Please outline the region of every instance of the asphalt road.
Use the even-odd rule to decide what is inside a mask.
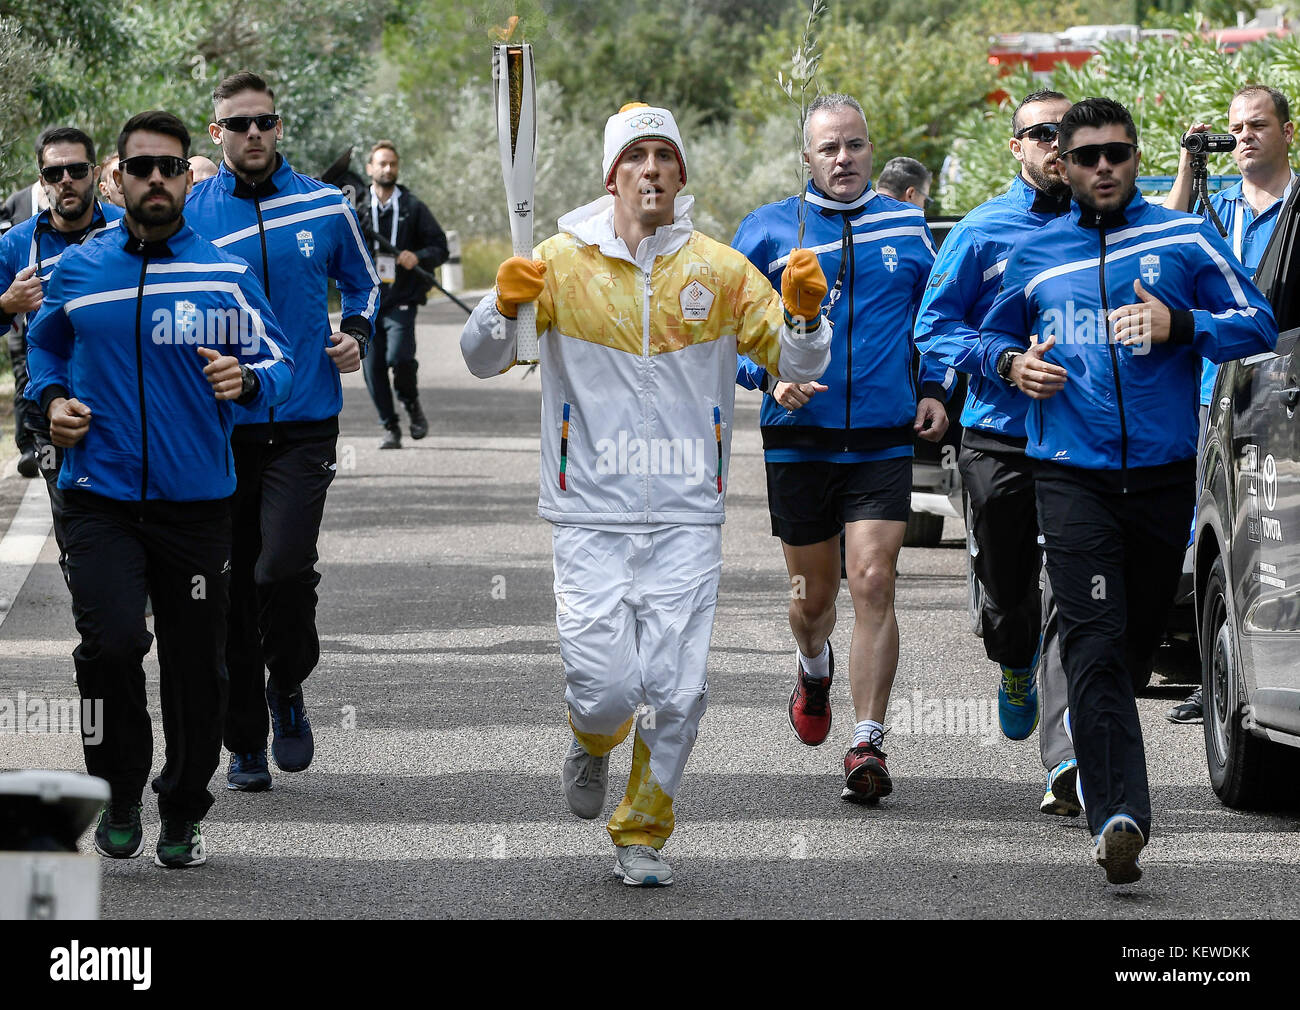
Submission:
[[[318,751],[305,774],[274,773],[273,791],[249,796],[224,790],[225,758],[212,786],[217,801],[203,826],[211,861],[192,871],[160,871],[148,857],[159,825],[152,795],[145,795],[146,858],[103,862],[103,917],[152,918],[737,916],[742,917],[1295,917],[1300,914],[1300,814],[1241,814],[1221,807],[1207,783],[1200,727],[1173,727],[1162,714],[1187,688],[1159,684],[1140,700],[1156,821],[1140,884],[1112,889],[1092,861],[1083,821],[1039,815],[1043,776],[1036,740],[1009,743],[990,725],[998,675],[966,625],[962,527],[949,519],[940,548],[903,550],[896,596],[902,654],[893,698],[973,701],[987,721],[962,733],[892,731],[887,746],[896,792],[875,808],[840,802],[840,766],[852,717],[846,677],[834,685],[835,730],[822,748],[808,749],[794,739],[784,714],[793,672],[781,551],[768,532],[756,397],[739,392],[724,540],[724,569],[709,669],[710,707],[676,804],[678,829],[665,850],[678,878],[675,887],[649,892],[626,887],[610,874],[614,851],[601,822],[581,822],[567,813],[558,782],[567,740],[554,618],[549,527],[536,516],[539,381],[515,372],[482,382],[467,374],[458,352],[459,309],[425,309],[419,328],[422,395],[432,434],[395,452],[378,452],[379,429],[359,374],[346,377],[338,476],[330,494],[320,543],[322,662],[305,687]],[[76,697],[70,658],[77,639],[51,538],[0,623],[0,697]],[[0,767],[83,768],[77,736],[0,735]],[[11,471],[0,482],[0,532],[7,528],[29,484]],[[626,744],[613,758],[610,812],[631,758]],[[847,656],[851,607],[844,591],[835,645]],[[146,666],[161,762],[156,656]]]

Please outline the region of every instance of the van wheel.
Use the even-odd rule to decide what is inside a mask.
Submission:
[[[1208,767],[1212,788],[1223,804],[1233,808],[1258,807],[1266,794],[1264,768],[1268,742],[1253,735],[1243,726],[1246,718],[1240,672],[1237,666],[1236,629],[1227,609],[1226,575],[1222,558],[1217,557],[1208,576],[1202,608],[1201,645],[1204,716],[1203,724]]]
[[[911,511],[903,537],[903,546],[912,547],[936,547],[941,542],[944,522],[944,516]]]

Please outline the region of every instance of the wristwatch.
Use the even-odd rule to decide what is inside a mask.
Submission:
[[[996,364],[996,371],[999,377],[1011,385],[1014,385],[1010,377],[1010,371],[1013,360],[1024,352],[1014,349],[1007,349],[1000,354]]]
[[[260,381],[255,371],[249,366],[241,365],[241,393],[235,400],[236,404],[245,405],[250,403],[260,388]]]

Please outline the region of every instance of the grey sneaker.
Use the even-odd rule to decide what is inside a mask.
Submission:
[[[565,797],[571,811],[577,816],[584,819],[595,819],[601,815],[606,793],[606,783],[609,760],[608,755],[597,757],[587,752],[575,737],[565,758],[562,770],[562,780]]]
[[[663,859],[659,851],[648,845],[616,846],[616,862],[613,871],[629,886],[670,886],[673,882],[672,869]]]
[[[1166,718],[1171,722],[1183,724],[1198,724],[1203,722],[1203,704],[1202,687],[1198,686],[1192,694],[1180,704],[1169,709],[1166,713]]]

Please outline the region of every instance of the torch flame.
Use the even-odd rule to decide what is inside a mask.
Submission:
[[[518,26],[519,16],[515,15],[509,18],[505,27],[495,27],[491,30],[491,34],[500,42],[509,42]]]

